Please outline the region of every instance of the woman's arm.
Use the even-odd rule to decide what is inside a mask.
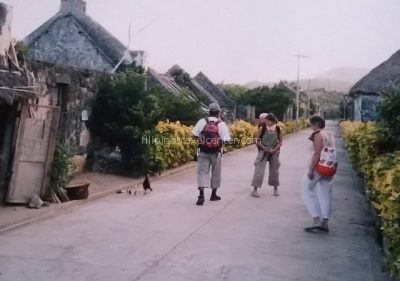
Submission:
[[[258,129],[255,140],[255,144],[259,147],[261,146],[261,141],[260,137],[262,132],[262,127],[261,125]]]
[[[283,137],[282,139],[282,134],[279,134],[278,142],[277,143],[271,151],[271,153],[273,153],[280,149],[281,145],[282,147],[283,141],[282,143]]]

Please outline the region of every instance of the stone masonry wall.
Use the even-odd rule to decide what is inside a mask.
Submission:
[[[86,126],[86,122],[82,120],[83,113],[85,109],[90,116],[90,106],[96,92],[97,83],[102,73],[88,70],[80,70],[70,67],[56,66],[50,63],[36,62],[31,62],[31,69],[34,73],[37,80],[36,82],[40,92],[39,104],[47,106],[60,106],[61,110],[59,133],[59,140],[69,149],[72,154],[85,154],[87,146],[89,142],[89,132]]]

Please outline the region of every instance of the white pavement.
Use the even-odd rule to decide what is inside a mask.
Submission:
[[[195,170],[191,169],[179,174],[165,177],[153,182],[154,192],[147,196],[130,196],[126,194],[117,194],[76,206],[57,216],[0,234],[0,280],[15,281],[43,280],[140,281],[220,280],[257,281],[379,281],[390,280],[380,272],[380,252],[374,240],[373,219],[363,196],[356,185],[350,165],[343,151],[340,139],[336,138],[340,153],[340,166],[333,191],[334,203],[333,217],[330,224],[331,230],[330,234],[312,234],[304,232],[303,228],[309,224],[310,219],[301,200],[300,183],[307,157],[309,130],[285,137],[281,155],[281,197],[273,197],[270,187],[261,188],[259,199],[250,197],[250,184],[256,152],[253,146],[223,157],[223,185],[220,192],[223,201],[215,202],[206,201],[204,206],[194,206],[197,197]],[[338,137],[337,124],[331,122],[330,127]],[[207,198],[211,192],[206,191]]]

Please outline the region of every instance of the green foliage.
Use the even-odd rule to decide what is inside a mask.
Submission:
[[[28,57],[29,50],[27,46],[21,41],[18,41],[14,46],[18,60],[21,61],[26,60]]]
[[[231,150],[242,148],[249,145],[253,144],[254,139],[256,136],[257,132],[257,128],[251,124],[245,121],[241,120],[239,120],[229,125],[229,130],[231,135],[232,141],[232,143],[226,146],[225,145],[226,151],[233,151]]]
[[[56,195],[61,201],[66,201],[68,200],[65,195],[63,189],[68,181],[69,180],[68,175],[68,171],[70,163],[70,155],[67,149],[63,145],[59,144],[56,147],[53,158],[50,176],[49,192]]]
[[[123,170],[127,173],[132,174],[138,173],[139,174],[147,173],[150,168],[147,166],[145,157],[146,153],[146,145],[141,143],[142,137],[146,131],[151,130],[163,116],[163,111],[162,106],[159,100],[156,96],[146,93],[144,86],[145,76],[129,70],[112,77],[104,77],[101,82],[99,88],[96,98],[92,106],[92,113],[88,124],[93,136],[99,138],[101,142],[112,147],[119,146],[121,150]]]
[[[150,145],[152,161],[158,172],[160,172],[165,169],[177,167],[193,159],[196,146],[196,142],[192,138],[192,126],[185,126],[178,121],[176,122],[159,122],[156,127],[154,135]]]
[[[122,172],[127,174],[140,175],[148,173],[157,172],[159,169],[152,158],[153,153],[151,147],[142,142],[144,138],[155,134],[154,129],[159,121],[168,119],[171,121],[180,121],[185,124],[194,124],[203,114],[200,109],[199,103],[192,101],[185,95],[176,96],[159,88],[152,89],[149,93],[145,91],[145,75],[128,69],[127,71],[119,73],[113,77],[105,77],[101,80],[96,98],[92,106],[92,113],[88,125],[94,137],[100,140],[99,143],[112,147],[118,146],[121,150],[122,160]]]
[[[234,84],[222,84],[224,85],[219,85],[219,88],[223,91],[233,100],[237,102],[238,102],[242,99],[243,99],[246,94],[248,90],[246,87],[240,85]]]
[[[248,92],[239,99],[240,104],[249,104],[256,107],[256,116],[263,112],[271,112],[275,114],[278,118],[282,120],[287,109],[292,102],[290,98],[285,95],[285,91],[278,87],[268,88],[270,87],[266,86],[247,91]]]
[[[386,129],[371,123],[352,122],[346,121],[340,123],[341,132],[352,163],[365,179],[367,196],[376,210],[380,219],[380,224],[385,244],[385,259],[384,264],[386,269],[394,276],[400,280],[400,152],[388,153],[386,133]]]
[[[194,101],[188,98],[189,94],[184,89],[179,95],[174,95],[160,88],[154,88],[149,92],[158,98],[160,102],[163,106],[163,111],[162,120],[168,120],[172,122],[179,122],[186,125],[194,125],[200,118],[204,116],[204,113],[201,109],[199,101]]]
[[[377,106],[377,112],[378,122],[388,129],[386,133],[387,133],[387,137],[390,144],[394,151],[400,149],[400,91],[396,91],[386,95],[382,102]]]

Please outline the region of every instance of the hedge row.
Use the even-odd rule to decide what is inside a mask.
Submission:
[[[380,219],[380,227],[382,231],[385,247],[385,269],[389,271],[392,277],[396,277],[400,281],[400,151],[393,153],[387,153],[381,154],[380,148],[385,141],[379,133],[379,128],[371,123],[366,123],[345,121],[340,124],[340,127],[344,142],[353,165],[361,174],[365,180],[367,196],[374,208],[375,208]]]
[[[197,146],[196,141],[192,139],[191,131],[193,127],[184,125],[179,122],[159,122],[156,127],[154,135],[148,138],[151,145],[150,151],[153,157],[154,164],[158,166],[162,170],[179,166],[193,159],[194,154]],[[240,120],[228,125],[232,140],[232,143],[224,147],[224,151],[227,152],[253,144],[254,138],[257,132],[257,128],[246,121]],[[283,134],[289,134],[295,131],[296,127],[295,121],[285,122],[286,123],[279,122]],[[298,127],[302,129],[307,127],[307,121],[301,120]]]

